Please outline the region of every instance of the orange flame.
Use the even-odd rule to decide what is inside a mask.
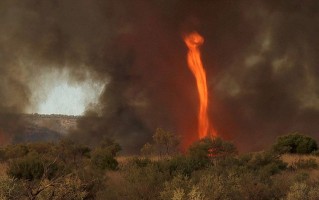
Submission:
[[[208,95],[207,88],[206,73],[202,63],[201,58],[199,47],[201,45],[204,43],[204,39],[201,35],[196,32],[192,32],[183,39],[189,49],[187,57],[188,65],[190,69],[194,75],[196,79],[197,87],[199,95],[199,99],[200,103],[198,117],[198,132],[199,140],[208,136],[209,122],[207,111],[208,103]],[[215,136],[217,135],[214,129],[212,127],[211,131],[211,135]]]

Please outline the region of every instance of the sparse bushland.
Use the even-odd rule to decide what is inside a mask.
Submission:
[[[28,199],[32,200],[39,199],[96,199],[97,193],[104,188],[105,178],[105,170],[113,170],[117,168],[117,163],[114,158],[120,149],[119,145],[112,141],[102,141],[100,146],[92,149],[88,147],[69,140],[64,140],[57,143],[35,143],[20,145],[10,145],[2,149],[4,157],[1,161],[7,165],[6,172],[7,176],[3,176],[0,187],[1,199]]]
[[[116,160],[117,153],[122,149],[117,143],[109,139],[102,140],[100,145],[93,148],[78,144],[68,140],[64,140],[58,143],[39,143],[4,146],[0,151],[2,166],[7,172],[0,177],[0,199],[46,199],[95,199],[102,200],[106,199],[123,200],[156,199],[171,200],[205,200],[228,199],[261,200],[276,199],[280,200],[317,199],[319,194],[319,174],[317,157],[313,155],[285,154],[273,150],[242,154],[238,154],[235,145],[220,138],[205,138],[192,144],[184,155],[176,153],[176,143],[164,142],[171,137],[166,133],[160,132],[166,139],[158,139],[158,143],[154,141],[150,144],[154,149],[153,156],[157,156],[158,160],[148,156],[140,156]]]
[[[261,153],[253,156],[240,156],[230,155],[218,158],[218,162],[212,158],[209,165],[202,166],[193,170],[190,174],[176,174],[173,179],[166,182],[161,193],[161,199],[243,199],[279,199],[285,195],[277,190],[276,186],[277,182],[271,178],[285,169],[285,164],[275,157],[269,156],[268,153]]]

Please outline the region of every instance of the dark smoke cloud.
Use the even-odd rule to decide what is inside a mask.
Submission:
[[[74,134],[82,141],[93,143],[106,135],[119,140],[127,151],[135,149],[151,138],[152,132],[158,127],[171,130],[185,137],[189,141],[196,139],[198,98],[194,79],[187,67],[186,58],[187,49],[182,40],[182,35],[195,30],[204,36],[205,42],[202,48],[203,62],[206,68],[209,83],[210,107],[209,114],[212,122],[221,136],[235,141],[242,150],[255,150],[269,145],[278,135],[296,131],[309,134],[317,138],[319,110],[318,89],[319,30],[318,19],[319,2],[315,1],[258,1],[154,0],[124,0],[90,1],[82,0],[72,1],[2,0],[0,4],[0,112],[2,121],[8,113],[20,113],[33,106],[31,96],[37,88],[31,88],[29,84],[38,81],[37,75],[67,68],[70,72],[72,81],[78,83],[89,78],[97,81],[108,82],[100,98],[100,104],[87,110],[87,116],[79,121],[79,130]]]

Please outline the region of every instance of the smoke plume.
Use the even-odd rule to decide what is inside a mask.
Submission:
[[[1,0],[0,5],[0,115],[1,124],[0,132],[13,132],[5,121],[11,114],[24,112],[31,107],[36,107],[38,101],[31,101],[34,91],[41,90],[45,96],[46,88],[40,88],[39,75],[66,69],[70,72],[70,77],[75,84],[87,79],[106,83],[98,105],[88,108],[86,116],[79,121],[78,130],[75,134],[77,138],[86,142],[93,143],[106,135],[117,139],[127,151],[134,150],[150,139],[155,128],[159,127],[176,132],[184,137],[184,144],[188,144],[196,139],[198,98],[194,78],[187,67],[186,58],[187,48],[182,40],[182,35],[196,30],[205,37],[205,42],[201,48],[203,63],[206,69],[209,86],[209,116],[220,136],[234,141],[241,150],[257,150],[270,144],[276,136],[294,131],[305,133],[318,138],[319,124],[319,90],[318,86],[319,76],[319,40],[317,36],[319,30],[318,19],[319,4],[316,0],[304,1],[286,0],[276,1],[262,0],[253,2],[244,0],[239,1],[171,0],[103,0],[69,0],[44,1],[32,0]]]

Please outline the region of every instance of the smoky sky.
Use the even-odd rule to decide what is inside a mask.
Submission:
[[[182,39],[184,35],[192,31],[198,31],[206,40],[201,48],[203,61],[207,74],[209,93],[209,113],[210,121],[221,137],[234,141],[241,151],[258,150],[268,146],[279,135],[297,131],[318,138],[319,124],[319,101],[318,96],[319,64],[319,2],[314,0],[305,1],[289,0],[280,1],[190,0],[91,0],[60,0],[50,1],[28,0],[1,0],[0,5],[0,111],[4,120],[7,113],[20,113],[37,104],[30,100],[35,90],[43,90],[44,96],[47,90],[33,85],[42,85],[37,77],[41,74],[67,69],[70,71],[70,78],[75,84],[88,79],[107,83],[98,104],[87,109],[86,117],[79,120],[78,129],[74,134],[78,139],[92,144],[104,136],[116,138],[129,151],[136,149],[149,140],[157,127],[172,131],[184,138],[183,143],[188,144],[196,139],[198,102],[195,79],[187,66],[186,59],[187,49]],[[2,133],[10,129],[2,128]]]

